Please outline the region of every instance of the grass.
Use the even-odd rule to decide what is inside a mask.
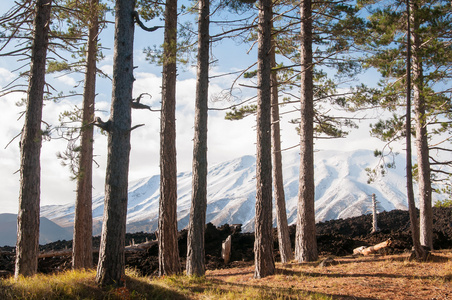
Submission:
[[[339,299],[452,299],[452,250],[447,251],[434,251],[433,261],[421,263],[408,260],[408,255],[377,256],[356,258],[350,257],[335,257],[335,264],[327,267],[320,267],[318,263],[292,263],[283,265],[278,263],[276,274],[262,279],[253,279],[253,265],[243,265],[239,267],[207,271],[205,277],[173,276],[159,278],[155,277],[141,277],[135,270],[126,270],[126,288],[100,288],[95,283],[95,271],[68,271],[52,275],[39,274],[29,278],[9,278],[0,280],[0,299],[229,299],[233,300],[244,299],[310,299],[314,300]]]

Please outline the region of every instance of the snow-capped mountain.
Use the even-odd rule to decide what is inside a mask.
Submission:
[[[319,221],[356,216],[371,212],[371,194],[375,193],[381,210],[407,209],[404,161],[403,154],[396,157],[396,169],[389,169],[386,176],[379,178],[371,184],[367,184],[368,179],[365,168],[376,168],[379,159],[374,157],[373,152],[369,150],[361,150],[350,152],[328,151],[315,152],[315,170],[316,220]],[[244,156],[233,160],[210,166],[208,174],[208,194],[207,221],[215,225],[230,224],[242,224],[242,231],[253,231],[254,226],[256,186],[255,175],[255,156]],[[127,232],[145,231],[150,232],[157,230],[159,201],[159,174],[129,183],[127,226]],[[283,173],[285,186],[286,206],[289,223],[295,223],[298,197],[299,151],[291,151],[283,153]],[[182,229],[188,226],[191,197],[191,172],[178,173],[178,228]],[[41,207],[41,215],[64,227],[71,226],[74,218],[74,205],[53,206]],[[102,221],[104,195],[100,195],[93,198],[94,233],[99,235]]]

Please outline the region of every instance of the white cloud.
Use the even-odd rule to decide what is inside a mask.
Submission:
[[[224,120],[225,111],[210,111],[208,121],[208,153],[209,165],[244,155],[255,155],[256,149],[255,115],[239,121]],[[132,110],[132,125],[145,124],[132,132],[129,176],[131,180],[159,174],[160,128],[160,112],[151,112],[147,110]],[[41,205],[75,202],[75,182],[69,180],[70,175],[68,169],[61,167],[54,153],[65,150],[66,144],[61,139],[43,143],[41,155],[42,172],[41,185]],[[194,113],[196,82],[193,77],[177,81],[177,94],[176,131],[178,171],[191,171],[192,164]],[[0,175],[5,179],[0,184],[3,193],[0,212],[17,212],[19,174],[12,174],[19,169],[19,149],[16,141],[5,150],[2,149],[2,160],[0,164]],[[142,93],[149,93],[153,97],[143,96],[141,102],[160,110],[162,76],[144,72],[135,72],[134,97]],[[0,99],[0,109],[8,112],[0,121],[6,130],[0,138],[1,145],[5,145],[13,137],[20,132],[22,121],[16,121],[19,113],[23,108],[14,107],[14,102],[20,99],[21,95],[13,95]],[[94,194],[104,193],[105,171],[107,156],[107,137],[99,133],[97,128],[95,138],[94,150],[96,155],[96,162],[101,166],[93,171]],[[71,110],[76,103],[80,105],[81,99],[65,99],[58,103],[46,102],[44,109],[44,121],[57,125],[59,113],[64,110]],[[234,102],[222,101],[213,102],[217,95],[225,89],[234,77],[231,75],[211,80],[209,89],[210,93],[209,107],[229,107]],[[287,123],[292,118],[297,117],[297,111],[291,115],[284,115],[281,123],[282,129],[282,148],[292,147],[299,143],[299,139],[292,124]],[[365,126],[360,132],[352,133],[354,139],[340,140],[341,148],[345,150],[352,148],[362,148],[364,139],[355,136],[367,131],[369,127]],[[110,103],[108,98],[97,96],[96,115],[106,121],[109,117]],[[316,141],[316,149],[337,148],[338,140]],[[255,89],[240,88],[242,100],[255,94]],[[99,93],[107,96],[109,87],[108,83],[99,85]],[[373,149],[375,142],[366,137],[365,143]],[[294,106],[284,106],[284,110],[292,110]],[[244,79],[238,83],[250,83]]]
[[[255,154],[256,146],[255,116],[251,116],[239,121],[224,120],[225,111],[210,111],[208,121],[208,153],[209,165],[244,155]],[[0,99],[0,109],[5,112],[0,120],[4,132],[0,136],[1,148],[0,175],[3,179],[0,183],[2,194],[0,201],[0,212],[17,212],[17,206],[19,186],[19,173],[14,174],[19,168],[19,153],[18,140],[14,141],[7,149],[2,149],[21,129],[23,120],[16,120],[22,108],[15,107],[14,103],[20,99],[22,95],[9,95]],[[135,179],[159,173],[160,131],[160,113],[146,110],[133,110],[132,115],[132,125],[145,124],[132,132],[129,177]],[[186,67],[183,71],[180,67],[176,93],[177,100],[176,125],[177,158],[179,171],[190,171],[192,162],[194,113],[196,82],[196,68]],[[75,198],[75,183],[69,180],[69,169],[61,167],[54,153],[65,150],[66,145],[63,140],[53,140],[43,144],[41,155],[42,175],[42,205],[73,202]],[[138,67],[135,71],[134,97],[146,92],[153,97],[143,96],[141,102],[150,106],[154,109],[160,109],[162,79],[161,74],[161,67],[149,64],[142,51],[143,47],[162,44],[163,30],[150,34],[136,30],[134,65]],[[238,74],[229,75],[211,78],[209,89],[209,107],[214,108],[227,107],[256,95],[256,89],[245,87],[239,84],[254,85],[253,80],[242,78],[235,82],[234,97],[220,97]],[[210,77],[239,70],[246,67],[255,60],[255,55],[231,55],[231,49],[239,54],[238,46],[233,43],[226,42],[213,50],[219,62],[210,68]],[[94,194],[104,193],[105,171],[107,156],[107,138],[96,129],[94,146],[95,158],[100,167],[93,170]],[[111,79],[97,78],[96,115],[105,120],[109,119],[111,95]],[[102,33],[101,40],[105,57],[98,67],[111,78],[113,72],[113,26],[109,26]],[[59,113],[81,103],[81,98],[70,98],[57,103],[47,102],[44,109],[44,121],[57,125]],[[292,147],[300,142],[293,126],[287,122],[293,117],[297,117],[295,113],[291,115],[285,115],[281,123],[283,148]],[[48,79],[55,88],[73,86],[78,83],[79,75],[57,77]],[[16,76],[8,70],[9,66],[4,60],[0,62],[0,86],[5,84]],[[362,140],[358,137],[354,143],[352,139],[341,140],[340,146],[363,147]],[[338,141],[317,141],[316,147],[337,148]],[[366,140],[364,146],[373,146],[374,143]],[[287,106],[285,110],[292,110],[294,106]]]
[[[0,67],[0,87],[5,85],[11,82],[15,77],[15,75],[8,70]]]
[[[111,64],[106,64],[99,67],[99,69],[104,73],[111,77],[113,74],[113,65]]]
[[[66,85],[71,87],[75,87],[77,84],[76,80],[72,77],[67,75],[62,75],[64,76],[57,76],[56,79],[60,82]]]

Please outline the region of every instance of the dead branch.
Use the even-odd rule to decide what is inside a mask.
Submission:
[[[152,241],[148,241],[140,244],[127,246],[125,247],[125,251],[128,252],[141,252],[157,244],[158,243],[157,239]],[[39,258],[46,258],[60,256],[68,256],[72,255],[72,249],[70,248],[71,249],[67,249],[55,251],[54,250],[45,252],[39,254]],[[99,248],[93,248],[93,253],[97,253],[99,250]]]
[[[161,26],[147,27],[142,23],[139,17],[139,15],[137,11],[134,11],[132,14],[133,17],[135,21],[140,27],[142,29],[149,32],[152,32],[160,28],[164,28],[164,26]]]
[[[148,93],[141,93],[136,99],[132,99],[132,102],[131,107],[134,109],[147,109],[151,111],[156,112],[160,111],[161,110],[156,110],[151,108],[151,106],[144,104],[140,103],[141,99],[144,95],[147,95],[151,97],[152,99],[152,96]]]
[[[131,127],[130,131],[131,131],[140,127],[144,126],[146,124],[139,124],[137,125],[136,125],[132,127]]]
[[[102,121],[100,117],[96,117],[93,123],[92,124],[108,132],[112,131],[111,130],[111,120],[109,120],[106,122]]]

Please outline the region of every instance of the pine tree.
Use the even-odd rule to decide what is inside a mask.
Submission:
[[[411,58],[411,27],[410,0],[407,0],[407,36],[406,75],[407,79],[406,86],[406,119],[405,123],[406,153],[406,170],[407,190],[407,194],[411,227],[412,237],[415,254],[417,258],[423,257],[423,252],[420,244],[419,235],[419,229],[417,221],[417,216],[415,206],[412,173],[412,159],[411,155],[412,151],[411,146]]]
[[[40,211],[40,154],[42,139],[41,125],[45,80],[45,74],[52,0],[36,0],[33,28],[33,40],[31,48],[31,67],[30,71],[27,95],[25,122],[22,132],[20,147],[20,155],[21,159],[20,170],[20,190],[19,197],[18,230],[16,250],[15,276],[18,277],[19,275],[28,276],[34,275],[37,271],[38,259]]]
[[[258,94],[257,117],[257,146],[256,169],[256,203],[255,226],[255,242],[254,246],[255,260],[255,265],[254,278],[262,278],[275,273],[275,267],[273,253],[272,224],[272,175],[271,152],[271,53],[272,5],[270,0],[260,0],[259,5],[258,44]]]
[[[413,97],[414,102],[416,139],[417,161],[419,191],[420,207],[420,241],[422,246],[425,246],[433,250],[433,223],[432,200],[432,193],[430,179],[430,170],[428,142],[426,112],[426,103],[424,93],[423,65],[421,59],[421,38],[419,34],[420,26],[419,19],[415,16],[419,11],[416,0],[409,1],[410,10],[415,13],[408,17],[412,18],[413,30],[412,36],[413,38],[412,44],[413,60],[413,88],[414,92]]]
[[[193,157],[192,200],[190,214],[190,219],[188,229],[187,262],[186,269],[187,275],[194,275],[203,276],[205,273],[205,251],[204,247],[205,243],[204,234],[206,219],[207,197],[207,128],[208,106],[209,62],[209,50],[210,40],[209,31],[210,21],[209,17],[210,11],[209,4],[209,0],[200,0],[198,10],[199,10],[198,25],[198,53],[197,76],[195,115],[195,131]]]
[[[166,0],[165,17],[164,50],[162,78],[162,98],[161,119],[160,142],[160,192],[159,215],[158,237],[159,247],[159,275],[164,276],[180,273],[181,269],[179,259],[179,253],[177,239],[177,175],[176,152],[176,134],[175,113],[176,91],[176,74],[177,32],[177,0]]]
[[[431,248],[433,231],[432,222],[432,180],[446,180],[450,173],[433,168],[432,165],[451,165],[448,161],[441,161],[430,156],[429,152],[430,148],[429,143],[435,133],[443,134],[452,122],[444,121],[450,119],[450,99],[446,96],[447,92],[438,87],[437,82],[448,78],[451,50],[447,45],[449,39],[446,32],[450,32],[452,16],[449,2],[440,0],[426,1],[417,1],[410,1],[411,13],[411,30],[412,74],[413,78],[412,83],[415,135],[416,139],[417,163],[413,167],[414,177],[419,183],[421,245]],[[364,39],[366,52],[373,53],[365,58],[365,64],[378,69],[383,77],[379,90],[371,96],[372,105],[378,104],[389,110],[394,111],[405,104],[400,95],[405,87],[405,44],[406,24],[403,20],[407,18],[404,2],[394,1],[384,8],[379,6],[373,7],[373,3],[366,3],[370,9],[368,32],[362,35],[370,38]],[[404,138],[404,131],[398,130],[396,125],[402,122],[401,118],[396,113],[391,120],[382,120],[373,126],[372,133],[387,141],[393,141]],[[436,145],[433,147],[440,152],[451,152],[449,148]],[[438,174],[447,176],[442,178],[437,178]]]
[[[279,105],[277,71],[272,71],[271,76],[271,109],[272,159],[273,182],[274,186],[274,194],[276,214],[279,248],[282,263],[286,263],[290,261],[294,258],[291,246],[285,201],[285,197],[283,177],[282,164],[280,124]],[[272,38],[271,61],[272,70],[276,68],[275,49],[275,42]]]
[[[98,10],[99,0],[90,0],[89,5],[89,14],[90,12],[86,57],[86,66],[83,97],[83,110],[81,134],[80,155],[77,182],[77,192],[74,222],[73,252],[72,265],[74,269],[83,268],[90,268],[93,266],[92,231],[92,176],[93,154],[93,127],[95,108],[95,91],[97,68],[98,37],[99,29]]]
[[[134,80],[133,73],[133,50],[134,28],[134,2],[127,0],[117,0],[115,8],[115,38],[114,47],[111,116],[106,123],[97,118],[97,125],[108,132],[108,156],[107,161],[103,223],[99,256],[99,262],[97,268],[96,281],[103,286],[109,285],[118,286],[124,285],[125,265],[125,258],[124,254],[128,195],[128,175],[130,147],[132,89]]]
[[[313,99],[313,75],[312,52],[312,13],[310,0],[302,0],[300,11],[301,19],[301,46],[300,50],[301,68],[301,94],[300,101],[301,105],[300,132],[300,164],[299,187],[297,214],[297,227],[295,247],[295,257],[299,262],[308,261],[315,261],[318,257],[315,224],[315,211],[314,204],[315,198],[314,171],[313,116],[314,118]]]

